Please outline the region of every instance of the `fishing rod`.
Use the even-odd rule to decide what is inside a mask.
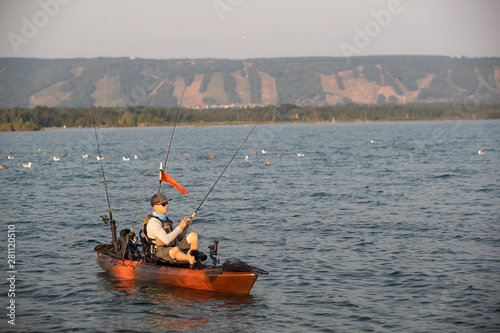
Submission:
[[[124,259],[125,255],[127,252],[129,242],[132,235],[135,222],[135,221],[140,204],[143,194],[147,180],[151,167],[155,154],[161,134],[163,130],[163,127],[162,127],[158,136],[156,144],[150,162],[146,176],[145,182],[144,182],[140,197],[138,203],[130,230],[126,237],[125,244],[125,249],[122,254],[122,262]]]
[[[160,167],[160,177],[159,184],[158,193],[160,193],[161,186],[162,184],[161,177],[161,173],[166,170],[167,165],[170,152],[173,140],[175,133],[176,127],[179,121],[181,108],[185,92],[189,79],[189,78],[185,81],[185,86],[182,93],[177,114],[176,122],[175,122],[172,134],[169,145],[168,144],[168,149],[165,162],[164,165],[164,169],[163,171],[161,166]]]
[[[268,106],[265,110],[261,115],[245,139],[241,144],[238,149],[224,169],[217,179],[204,198],[198,207],[195,211],[191,216],[191,220],[194,219],[194,218],[198,211],[201,207],[224,173],[236,156],[249,137],[260,122],[271,106]]]
[[[137,206],[132,224],[131,229],[131,234],[133,232],[133,228],[137,214],[143,194],[147,180],[155,154],[164,126],[162,126],[158,136],[150,163],[148,169],[141,193],[139,200],[138,206]],[[167,115],[170,110],[173,102],[173,97],[170,102],[170,104],[168,108]],[[181,99],[181,105],[183,99],[185,90],[187,85],[187,80],[186,83]],[[169,148],[168,152],[169,152],[170,152],[170,148],[173,138],[173,133],[172,136],[169,146]],[[179,118],[180,108],[179,106],[179,110],[176,125],[177,123]],[[167,152],[167,158],[165,162],[165,166],[168,160],[168,154]],[[175,131],[175,126],[174,128],[174,133]],[[161,181],[160,183],[160,188],[161,186]]]
[[[102,173],[105,190],[108,207],[109,218],[105,216],[101,216],[102,220],[106,223],[109,221],[111,225],[112,234],[113,240],[113,245],[116,241],[116,233],[115,222],[112,217],[112,211],[111,213],[110,203],[105,175],[103,165],[99,142],[97,132],[94,116],[92,110],[92,105],[89,94],[88,89],[86,84],[84,84],[86,91],[89,103],[90,114],[92,121],[98,150],[98,154]]]
[[[155,154],[163,129],[163,127],[162,127],[159,133],[152,156],[150,162],[146,176],[145,182],[144,182],[143,186],[139,200],[135,213],[132,224],[130,234],[131,232],[132,234],[135,221],[140,204],[144,191],[147,181],[150,171],[151,167]],[[169,108],[170,110],[170,105]]]
[[[127,235],[125,243],[125,249],[122,255],[122,261],[123,261],[128,248],[129,241],[133,233],[133,230],[137,214],[144,191],[147,181],[151,167],[160,138],[164,127],[162,127],[158,136],[154,150],[150,162],[148,169],[139,200],[134,216],[130,231]],[[165,167],[167,162],[175,131],[176,126],[178,122],[182,103],[187,85],[187,80],[182,94],[178,112],[177,118],[172,135],[165,163]],[[160,177],[158,193],[160,193],[161,183],[161,173],[162,171],[160,166]],[[168,110],[170,110],[173,101],[172,97]]]

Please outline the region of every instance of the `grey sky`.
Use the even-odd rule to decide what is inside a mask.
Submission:
[[[375,55],[436,55],[477,57],[500,56],[500,19],[500,1],[494,0],[264,0],[42,0],[33,1],[21,0],[12,1],[0,0],[0,57],[83,58],[103,57],[180,58],[227,58],[238,59],[268,57]]]

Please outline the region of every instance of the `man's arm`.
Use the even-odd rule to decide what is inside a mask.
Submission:
[[[172,232],[167,234],[163,228],[162,229],[162,225],[160,221],[154,218],[152,218],[148,223],[148,227],[147,225],[149,235],[153,235],[158,239],[159,239],[166,244],[173,242],[182,230],[178,225]]]
[[[181,233],[178,235],[178,239],[179,241],[183,239],[186,236],[187,232],[188,229],[192,222],[192,218],[190,216],[186,216],[181,222],[178,227],[181,226],[181,227],[184,226],[182,229]]]

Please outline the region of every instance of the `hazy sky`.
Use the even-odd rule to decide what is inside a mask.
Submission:
[[[436,55],[477,57],[500,56],[500,1],[496,0],[262,0],[41,0],[37,1],[19,0],[0,0],[0,57],[83,58],[103,57],[180,58],[227,58],[238,59],[268,57],[398,55]]]

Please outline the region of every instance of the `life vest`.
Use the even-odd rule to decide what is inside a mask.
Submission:
[[[147,242],[152,245],[154,249],[154,245],[159,246],[165,246],[169,247],[178,245],[177,244],[177,238],[169,244],[165,244],[163,241],[158,238],[154,239],[149,238],[147,234],[147,224],[151,218],[155,218],[159,220],[162,224],[162,226],[166,233],[170,233],[174,230],[173,223],[168,217],[166,221],[164,221],[155,216],[149,213],[144,220],[142,228],[143,235],[144,235]]]

